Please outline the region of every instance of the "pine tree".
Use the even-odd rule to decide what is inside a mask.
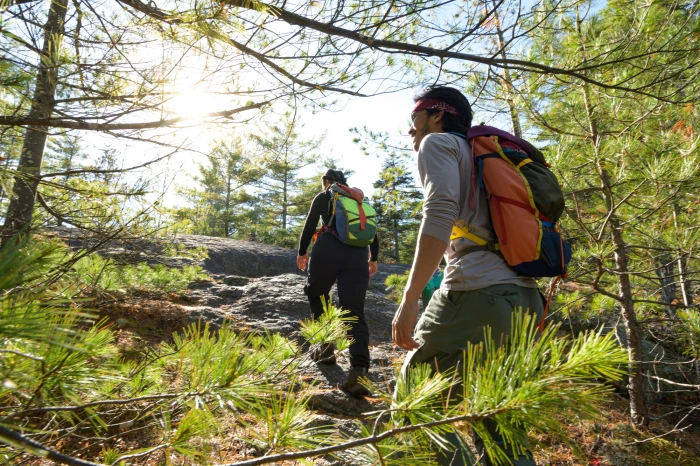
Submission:
[[[265,242],[292,247],[296,241],[296,232],[291,230],[300,227],[312,198],[307,198],[304,194],[305,188],[310,182],[299,174],[303,169],[312,165],[318,160],[319,156],[316,152],[323,138],[304,140],[300,138],[298,124],[296,115],[286,114],[278,123],[271,125],[269,134],[253,137],[260,155],[256,159],[264,175],[255,185],[259,189],[256,209],[260,211],[259,221],[255,225],[255,237]]]
[[[696,111],[681,108],[669,102],[684,95],[697,101],[698,83],[687,63],[698,60],[698,52],[691,49],[692,36],[685,30],[687,18],[682,8],[648,4],[631,6],[627,3],[610,2],[607,7],[591,17],[584,17],[582,4],[552,21],[564,28],[541,28],[534,50],[542,61],[581,60],[583,68],[600,60],[616,61],[621,51],[612,45],[627,40],[625,30],[645,30],[626,43],[626,52],[636,51],[639,60],[619,64],[603,72],[599,70],[590,72],[593,78],[614,81],[626,79],[629,85],[667,94],[668,102],[662,102],[650,96],[632,99],[625,93],[601,89],[584,82],[551,82],[546,86],[533,77],[531,84],[531,120],[542,130],[541,139],[550,143],[549,162],[553,164],[569,197],[565,226],[575,241],[574,265],[569,272],[569,279],[578,282],[613,303],[624,323],[624,340],[628,349],[630,374],[629,387],[631,418],[636,425],[647,422],[643,367],[636,363],[642,360],[641,345],[644,330],[639,314],[650,317],[676,304],[672,282],[696,272],[698,265],[688,261],[687,252],[698,246],[698,238],[686,213],[679,218],[676,212],[692,212],[692,193],[698,190],[698,141],[686,131],[698,122]],[[653,58],[652,75],[637,72],[649,61],[648,55],[659,39],[667,43],[668,51]],[[697,14],[690,21],[697,27]],[[685,277],[679,283],[687,285]]]
[[[63,173],[57,177],[64,186],[68,186],[69,179],[76,176],[70,173],[81,168],[81,162],[87,158],[87,155],[81,146],[80,139],[77,135],[69,134],[65,134],[55,138],[50,138],[48,142],[48,149],[44,156],[42,170],[43,174],[52,174],[58,172]],[[51,196],[59,201],[52,204],[60,203],[62,207],[66,203],[71,203],[72,198],[71,193],[64,190],[60,190],[53,189],[53,195],[46,193],[47,189],[42,189],[43,193],[44,199],[50,200]],[[56,218],[57,226],[63,225],[63,218]]]
[[[245,154],[246,148],[238,138],[216,142],[206,157],[206,164],[199,164],[199,175],[193,178],[202,187],[181,190],[181,194],[190,202],[191,207],[176,209],[174,213],[175,218],[188,219],[193,223],[191,231],[197,234],[225,237],[240,237],[246,235],[255,219],[255,211],[259,209],[254,203],[255,195],[245,189],[258,180],[262,173],[259,166],[255,165]]]
[[[372,198],[373,205],[377,211],[378,228],[382,233],[382,247],[380,251],[385,257],[389,257],[398,262],[410,262],[414,252],[416,237],[415,232],[418,228],[421,219],[420,210],[422,195],[415,185],[415,181],[407,166],[409,161],[408,154],[392,151],[386,157],[377,181],[373,185],[376,190]]]

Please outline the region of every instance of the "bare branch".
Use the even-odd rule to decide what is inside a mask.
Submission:
[[[0,125],[11,126],[31,126],[62,128],[95,131],[141,130],[167,127],[189,119],[184,117],[179,117],[139,123],[91,123],[83,121],[73,121],[64,119],[46,118],[19,117],[9,116],[0,116]],[[249,110],[262,108],[272,102],[270,99],[262,102],[251,104],[231,110],[208,113],[201,116],[200,118],[227,118],[235,114]]]

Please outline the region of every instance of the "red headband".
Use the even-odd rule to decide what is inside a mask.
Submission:
[[[422,100],[417,101],[412,111],[412,113],[422,110],[438,109],[451,114],[458,115],[460,114],[457,109],[450,105],[442,101],[434,99],[427,98]]]

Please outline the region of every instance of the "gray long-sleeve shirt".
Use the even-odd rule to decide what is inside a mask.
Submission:
[[[422,140],[418,153],[417,163],[424,194],[423,219],[420,232],[449,243],[446,253],[446,263],[445,276],[441,288],[451,290],[473,290],[499,284],[512,284],[532,288],[539,286],[534,279],[520,276],[506,264],[505,260],[499,255],[488,251],[476,251],[459,258],[456,252],[476,244],[465,238],[459,238],[450,242],[452,228],[459,219],[463,220],[474,235],[489,241],[497,241],[496,236],[491,225],[485,190],[474,180],[473,192],[471,178],[474,167],[470,146],[464,138],[448,133],[434,133],[428,135]]]

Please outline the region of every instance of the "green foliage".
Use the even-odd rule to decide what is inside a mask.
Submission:
[[[327,162],[314,153],[323,139],[303,140],[299,133],[300,125],[293,115],[286,114],[278,120],[269,125],[269,131],[252,134],[246,142],[239,138],[218,141],[212,146],[204,164],[199,164],[199,174],[193,178],[201,186],[193,189],[181,189],[181,193],[189,201],[190,206],[171,210],[171,215],[178,221],[180,230],[191,233],[234,238],[293,248],[297,245],[302,224],[312,200],[319,190],[320,175],[307,178],[301,175],[302,170],[312,165]],[[324,173],[327,168],[318,166]]]
[[[181,189],[180,193],[188,200],[191,206],[174,210],[174,216],[189,223],[189,229],[192,233],[224,237],[237,237],[243,230],[242,225],[250,222],[255,215],[255,195],[250,192],[250,186],[263,176],[263,171],[247,153],[247,147],[240,138],[232,138],[214,143],[206,157],[206,162],[198,164],[199,174],[193,177],[200,187],[191,189]]]
[[[386,289],[391,292],[387,295],[388,299],[389,299],[398,304],[402,301],[404,292],[407,285],[409,271],[407,271],[403,274],[392,274],[388,275],[385,281]]]
[[[201,323],[195,323],[186,328],[182,334],[173,334],[174,344],[170,352],[181,355],[176,359],[170,360],[169,364],[176,364],[177,372],[182,379],[181,387],[188,392],[199,393],[205,393],[215,390],[222,390],[222,395],[236,403],[241,403],[245,397],[253,387],[245,376],[254,366],[250,363],[259,361],[247,356],[250,337],[246,337],[233,331],[229,325],[225,325],[216,332],[211,332],[208,322],[202,327]],[[202,398],[197,396],[197,403],[202,402]]]
[[[98,254],[89,254],[78,260],[73,266],[73,276],[82,283],[100,291],[119,291],[124,292],[128,290],[139,289],[150,291],[165,292],[179,291],[186,287],[190,282],[201,279],[205,279],[209,276],[201,270],[201,266],[184,266],[180,268],[167,267],[161,264],[150,265],[143,263],[128,265],[119,265],[112,259],[102,257]]]
[[[293,372],[300,355],[295,345],[278,334],[237,334],[228,323],[213,332],[208,324],[193,324],[173,336],[173,344],[165,344],[139,361],[119,361],[112,335],[102,323],[92,324],[77,311],[36,302],[36,296],[28,296],[22,277],[42,277],[41,271],[55,264],[49,253],[24,254],[24,261],[10,261],[6,255],[20,258],[19,247],[0,252],[6,278],[0,307],[0,378],[3,382],[0,411],[17,415],[5,418],[10,426],[21,422],[30,437],[50,443],[47,433],[68,425],[90,427],[98,432],[126,420],[137,429],[148,429],[159,445],[128,452],[108,445],[99,454],[106,463],[148,455],[149,451],[162,450],[168,455],[208,463],[211,448],[206,439],[219,433],[222,413],[231,416],[246,429],[244,439],[266,454],[303,450],[350,441],[328,426],[317,426],[308,405],[311,391],[294,379]],[[361,438],[431,422],[438,424],[411,432],[395,433],[380,441],[373,441],[338,454],[357,462],[393,464],[431,464],[436,446],[446,446],[444,437],[459,420],[461,433],[470,427],[487,439],[493,461],[501,465],[503,457],[497,446],[490,444],[482,421],[487,418],[498,423],[500,431],[516,449],[522,448],[527,426],[552,433],[557,431],[553,413],[595,417],[597,404],[608,394],[608,387],[594,383],[595,379],[620,380],[627,357],[610,335],[588,333],[573,339],[555,337],[556,325],[539,334],[533,318],[517,316],[508,344],[468,347],[461,371],[433,374],[428,366],[419,366],[398,377],[394,396],[363,380],[391,408],[373,414],[376,423],[360,426]],[[304,322],[302,333],[312,343],[342,342],[348,330],[347,313],[329,304],[319,322]],[[59,409],[51,421],[18,412],[27,408]],[[98,402],[86,410],[61,410],[57,405],[77,403]],[[126,412],[100,400],[118,398]],[[148,394],[150,402],[139,399]],[[16,450],[6,447],[5,454]]]
[[[206,460],[206,456],[203,454],[201,442],[196,445],[192,444],[194,440],[204,436],[210,435],[216,431],[217,427],[217,421],[208,409],[194,409],[189,409],[186,415],[179,420],[177,428],[171,439],[167,437],[170,429],[164,429],[169,446],[170,447],[185,457],[200,461]]]
[[[349,316],[350,312],[346,310],[341,309],[329,302],[322,297],[324,312],[318,319],[301,320],[301,334],[311,345],[322,345],[334,342],[339,352],[350,346],[351,341],[347,339],[347,334],[351,328],[348,324],[357,320],[357,317]]]
[[[681,324],[682,334],[682,339],[685,346],[685,354],[696,359],[700,358],[700,312],[693,309],[686,310],[680,310],[677,315]]]
[[[623,377],[627,363],[627,353],[618,346],[612,334],[604,335],[593,332],[582,334],[575,338],[555,337],[559,326],[549,326],[539,333],[535,317],[517,312],[514,317],[511,336],[504,345],[498,346],[490,337],[490,328],[486,333],[488,343],[484,345],[469,345],[464,354],[461,369],[434,373],[425,365],[410,368],[406,374],[397,377],[397,388],[394,396],[384,392],[376,385],[371,389],[391,405],[390,419],[384,429],[389,430],[410,424],[414,425],[447,419],[464,422],[457,428],[461,435],[470,436],[470,428],[484,440],[490,459],[496,464],[509,464],[501,448],[495,444],[484,422],[487,418],[495,422],[508,445],[516,451],[523,451],[529,428],[566,438],[565,434],[555,417],[564,413],[579,418],[598,418],[598,404],[608,397],[612,386],[597,383],[596,380],[617,381]],[[444,433],[450,430],[445,424],[423,429],[423,435],[411,435],[403,446],[430,452],[432,445],[444,445]],[[382,417],[384,411],[374,414]],[[372,450],[364,449],[365,455]]]
[[[21,399],[21,405],[25,407],[68,400],[72,402],[104,393],[102,385],[120,377],[115,366],[115,351],[111,345],[112,335],[103,322],[93,323],[90,315],[62,302],[38,299],[43,294],[39,281],[45,277],[46,271],[54,267],[57,248],[55,244],[40,244],[35,247],[28,247],[26,242],[12,243],[0,250],[0,337],[0,352],[3,356],[0,360],[0,399],[16,403]],[[29,292],[31,285],[37,285]]]
[[[294,393],[293,387],[288,392],[271,394],[268,398],[262,398],[251,403],[249,412],[253,417],[254,423],[244,422],[246,429],[244,440],[255,446],[261,451],[269,453],[312,448],[325,444],[332,443],[334,430],[331,426],[314,426],[315,419],[313,414],[308,407],[309,395]]]
[[[265,359],[270,358],[274,361],[278,362],[282,362],[294,356],[298,353],[298,348],[294,342],[285,338],[279,334],[267,331],[261,335],[253,335],[250,342],[251,346],[256,350],[255,354]],[[259,364],[256,370],[260,371],[269,369],[265,364]]]
[[[110,426],[126,421],[140,430],[147,429],[162,434],[161,446],[169,455],[175,454],[201,462],[207,462],[207,443],[201,441],[218,430],[215,410],[267,405],[273,412],[279,407],[284,413],[282,421],[286,422],[288,413],[276,395],[276,378],[296,366],[288,360],[299,353],[293,343],[277,334],[245,335],[234,332],[227,324],[214,333],[207,325],[194,324],[173,337],[174,343],[150,350],[142,359],[121,360],[114,344],[114,336],[104,321],[95,323],[89,314],[79,311],[77,302],[52,302],[35,286],[33,294],[26,291],[45,277],[47,270],[56,267],[56,257],[64,257],[65,249],[55,244],[38,242],[30,247],[24,243],[8,246],[0,251],[0,379],[0,408],[6,425],[23,424],[39,440],[48,441],[47,434],[70,425],[102,433]],[[131,458],[149,454],[151,448],[146,447],[135,451],[122,452],[114,448],[106,448],[100,453],[104,461],[113,463],[127,456]],[[308,422],[304,399],[291,412],[291,431]],[[49,420],[20,412],[44,408],[57,410]],[[93,408],[78,410],[55,408],[64,405],[79,405],[91,402],[97,403]],[[123,400],[124,411],[101,401],[115,398]],[[312,440],[302,440],[315,429],[308,427],[298,437],[305,446]],[[152,397],[150,402],[138,401],[144,394]],[[294,435],[290,433],[278,441],[287,442]],[[11,454],[12,448],[2,447],[3,454]],[[263,402],[260,395],[270,395]]]

